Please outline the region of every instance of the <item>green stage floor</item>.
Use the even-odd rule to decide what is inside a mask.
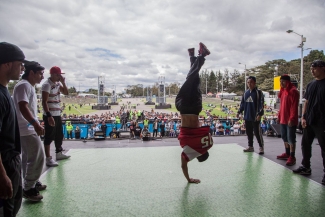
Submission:
[[[159,147],[84,149],[70,149],[71,159],[60,162],[60,166],[52,169],[42,176],[41,182],[48,185],[48,189],[42,192],[44,199],[39,203],[31,203],[24,200],[18,215],[19,217],[56,216],[54,217],[89,216],[184,216],[260,216],[325,216],[325,188],[317,183],[299,175],[295,175],[289,170],[255,153],[243,153],[243,148],[235,144],[219,144],[210,149],[210,157],[205,163],[199,163],[196,159],[189,163],[189,172],[191,177],[201,179],[201,184],[188,184],[183,175],[180,165],[181,147]]]

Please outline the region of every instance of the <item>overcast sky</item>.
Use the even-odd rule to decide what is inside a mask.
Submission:
[[[245,63],[248,68],[258,66],[270,60],[279,59],[290,60],[300,58],[300,49],[296,47],[302,42],[300,36],[285,31],[291,29],[307,38],[305,48],[325,50],[325,0],[201,0],[128,0],[96,0],[92,1],[80,0],[76,1],[58,0],[1,0],[0,9],[0,40],[16,44],[21,47],[25,54],[27,59],[37,61],[45,67],[45,78],[49,77],[49,69],[53,66],[59,66],[65,73],[67,84],[81,90],[97,87],[98,76],[105,76],[106,91],[111,91],[115,84],[118,92],[122,91],[127,85],[142,84],[147,87],[157,81],[160,76],[165,76],[165,83],[178,82],[183,83],[190,66],[187,49],[194,46],[197,54],[199,41],[205,43],[211,52],[203,67],[212,70],[237,69],[243,72],[245,67],[238,62]],[[304,55],[308,54],[310,50],[305,50]]]

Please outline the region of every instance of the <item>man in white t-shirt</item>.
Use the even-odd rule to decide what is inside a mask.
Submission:
[[[39,135],[44,135],[44,129],[39,123],[37,115],[37,99],[35,91],[35,84],[39,84],[43,78],[43,73],[44,67],[38,63],[33,61],[25,61],[25,71],[22,76],[22,80],[17,83],[14,88],[13,97],[16,109],[21,141],[22,151],[22,176],[24,181],[23,186],[23,197],[31,201],[41,201],[44,197],[39,194],[39,190],[45,190],[46,185],[43,185],[38,181],[41,175],[44,164],[45,157],[44,156],[44,149]]]
[[[43,117],[45,129],[44,144],[46,159],[46,165],[51,167],[58,166],[58,163],[53,160],[50,154],[50,143],[54,140],[56,151],[56,160],[60,160],[69,158],[70,156],[63,153],[62,143],[63,141],[63,129],[61,117],[61,112],[60,95],[61,91],[64,95],[68,95],[68,89],[65,82],[65,79],[62,75],[61,69],[57,66],[53,66],[50,70],[50,78],[46,79],[42,86],[42,97],[43,113]]]

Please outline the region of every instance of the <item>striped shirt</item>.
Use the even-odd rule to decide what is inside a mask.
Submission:
[[[52,116],[59,116],[61,115],[60,92],[60,83],[58,82],[52,82],[49,77],[43,84],[42,87],[42,91],[49,93],[49,96],[47,102],[48,107],[50,112]],[[43,114],[46,115],[46,114],[43,108]]]

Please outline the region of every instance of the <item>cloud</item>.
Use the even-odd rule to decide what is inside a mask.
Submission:
[[[272,0],[258,1],[254,0],[238,1],[233,0],[225,1],[215,1],[211,0],[201,1],[190,0],[186,1],[159,0],[155,1],[144,0],[132,1],[119,0],[103,1],[99,0],[89,1],[84,0],[76,1],[50,0],[45,2],[32,0],[19,1],[15,0],[2,0],[0,10],[0,40],[16,44],[22,48],[28,59],[37,61],[46,67],[45,77],[51,67],[55,65],[61,67],[66,73],[66,80],[70,86],[80,87],[80,89],[97,88],[98,76],[105,76],[105,84],[109,89],[115,84],[118,91],[124,89],[127,85],[140,84],[147,86],[152,85],[157,81],[159,76],[165,76],[167,83],[176,82],[183,83],[190,66],[187,49],[193,47],[197,50],[199,41],[205,42],[212,54],[207,57],[204,67],[215,71],[227,68],[232,72],[235,68],[243,73],[243,66],[237,62],[245,63],[248,69],[274,59],[289,59],[295,56],[299,57],[299,51],[296,47],[300,42],[299,36],[294,34],[286,34],[286,30],[291,29],[307,38],[306,46],[320,50],[324,50],[322,29],[325,23],[324,0],[299,1],[291,0]]]

